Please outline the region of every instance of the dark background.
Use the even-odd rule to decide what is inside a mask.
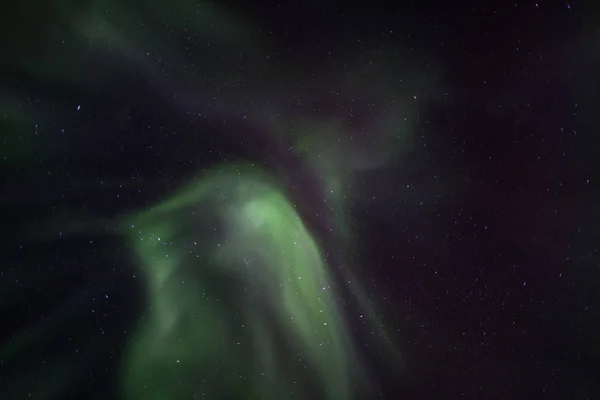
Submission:
[[[364,172],[359,176],[364,193],[357,194],[351,208],[352,223],[356,228],[357,256],[366,269],[361,272],[368,295],[383,312],[384,325],[407,355],[406,372],[371,365],[384,382],[383,398],[600,399],[600,272],[598,199],[600,176],[598,126],[600,47],[600,20],[595,7],[577,2],[508,2],[504,4],[358,3],[297,1],[286,4],[245,2],[235,4],[236,13],[252,21],[274,48],[281,75],[276,81],[323,72],[334,73],[335,53],[358,55],[367,49],[410,52],[421,63],[436,59],[443,67],[435,99],[415,122],[417,138],[408,154],[379,171]],[[58,389],[59,398],[114,398],[118,363],[130,329],[144,307],[143,287],[123,244],[101,232],[60,239],[64,218],[106,218],[159,201],[201,168],[239,156],[276,167],[271,145],[259,127],[232,121],[224,129],[221,115],[209,109],[204,118],[185,118],[129,67],[89,57],[87,84],[64,88],[57,80],[23,71],[13,60],[23,58],[33,62],[47,52],[49,32],[61,31],[61,14],[50,4],[9,4],[2,13],[2,95],[15,97],[41,117],[54,104],[64,111],[47,115],[34,152],[18,153],[25,145],[10,142],[15,135],[26,142],[36,122],[1,124],[0,155],[13,161],[2,165],[0,305],[0,398],[21,399],[29,393],[46,393],[46,386],[68,377],[69,386]],[[231,130],[253,139],[243,146],[226,134]],[[71,104],[85,103],[85,110],[76,114]],[[185,134],[202,127],[202,135]],[[56,133],[64,128],[70,135]]]

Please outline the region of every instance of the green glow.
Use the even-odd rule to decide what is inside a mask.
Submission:
[[[255,167],[244,166],[220,169],[206,174],[171,199],[137,215],[124,225],[142,263],[149,290],[150,307],[125,355],[123,390],[127,399],[177,399],[204,395],[208,398],[239,396],[246,398],[287,398],[293,393],[300,395],[307,389],[306,378],[312,373],[321,386],[320,399],[351,399],[350,382],[356,362],[342,321],[335,310],[335,291],[319,248],[287,197]]]

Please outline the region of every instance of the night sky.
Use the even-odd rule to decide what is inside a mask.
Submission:
[[[456,399],[600,399],[600,112],[600,8],[577,1],[481,2],[204,1],[27,0],[5,2],[0,13],[0,224],[0,399]]]

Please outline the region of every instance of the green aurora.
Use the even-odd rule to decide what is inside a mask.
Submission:
[[[135,338],[131,341],[124,358],[123,387],[126,399],[157,399],[234,397],[239,398],[285,398],[296,393],[300,398],[353,399],[351,382],[360,372],[345,323],[337,311],[336,289],[319,246],[284,193],[256,167],[248,165],[216,168],[188,185],[170,199],[128,219],[123,228],[144,268],[150,304],[148,314],[141,319]],[[316,384],[321,390],[317,393],[306,392]]]

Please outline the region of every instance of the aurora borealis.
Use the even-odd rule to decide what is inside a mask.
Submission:
[[[3,235],[0,250],[0,399],[254,399],[531,399],[591,399],[600,397],[598,263],[598,185],[597,144],[598,68],[597,12],[578,3],[450,4],[428,2],[394,3],[201,1],[29,0],[9,2],[1,14],[0,113],[0,168]]]
[[[270,184],[261,180],[257,168],[238,166],[218,170],[200,178],[171,200],[134,218],[129,235],[135,242],[142,261],[147,268],[151,313],[133,344],[125,378],[127,398],[177,398],[193,396],[280,397],[293,392],[308,394],[302,384],[302,370],[309,368],[316,371],[316,378],[323,381],[324,392],[316,397],[338,399],[349,398],[350,373],[356,362],[346,334],[347,328],[336,310],[336,288],[330,277],[323,255],[286,196]],[[294,348],[295,365],[291,370],[281,354],[291,354],[281,346]],[[215,290],[215,282],[222,282],[230,288]],[[215,238],[208,243],[203,242],[208,230]],[[200,383],[197,377],[211,375]]]

